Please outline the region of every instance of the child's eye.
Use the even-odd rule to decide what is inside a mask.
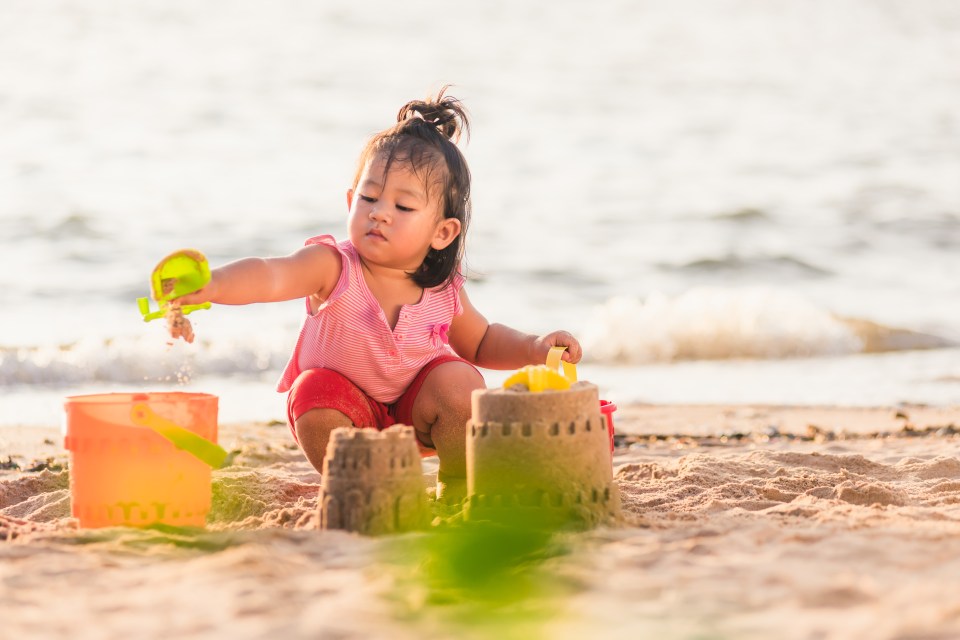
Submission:
[[[410,212],[414,211],[414,209],[410,207],[403,206],[398,204],[397,209],[404,212]]]
[[[370,203],[376,202],[377,199],[373,197],[360,194],[359,197],[362,201]]]

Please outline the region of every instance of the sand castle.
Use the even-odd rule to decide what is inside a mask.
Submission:
[[[467,426],[467,502],[465,512],[466,519],[498,519],[515,517],[545,525],[588,527],[619,520],[621,515],[619,490],[613,478],[607,421],[601,413],[597,386],[586,382],[577,382],[564,390],[546,390],[534,393],[519,384],[505,389],[476,390],[472,397],[472,417]]]
[[[379,432],[372,429],[339,428],[334,430],[327,448],[323,469],[319,501],[320,527],[324,529],[341,529],[372,535],[400,532],[424,527],[428,523],[430,513],[419,455],[412,426],[396,425]]]

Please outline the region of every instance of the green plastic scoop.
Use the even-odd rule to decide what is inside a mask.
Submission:
[[[167,311],[167,303],[173,299],[200,290],[209,282],[211,277],[209,265],[206,258],[201,252],[191,249],[181,249],[162,259],[151,274],[151,295],[158,302],[160,309],[151,312],[149,299],[145,297],[137,299],[139,310],[145,321],[149,321],[164,317]],[[208,302],[194,305],[184,305],[180,307],[180,312],[185,315],[199,309],[208,309],[212,305]]]

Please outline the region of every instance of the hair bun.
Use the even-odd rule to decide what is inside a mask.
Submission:
[[[469,135],[469,124],[466,111],[459,100],[451,96],[444,95],[449,86],[445,86],[436,95],[425,100],[417,100],[409,102],[400,109],[397,118],[398,123],[407,123],[415,127],[423,123],[431,126],[447,139],[456,142],[464,131]]]

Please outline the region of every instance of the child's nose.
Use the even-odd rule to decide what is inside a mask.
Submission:
[[[386,207],[380,206],[380,203],[376,203],[371,206],[369,215],[370,219],[382,222],[386,222],[388,219],[386,212]]]

